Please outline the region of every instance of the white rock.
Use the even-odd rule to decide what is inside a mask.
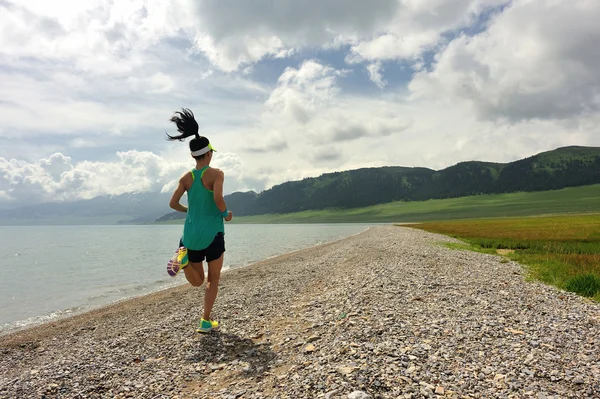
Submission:
[[[358,391],[358,390],[353,392],[348,395],[348,399],[372,399],[372,396],[362,391]]]

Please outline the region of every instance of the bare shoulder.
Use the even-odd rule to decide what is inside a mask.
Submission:
[[[185,174],[184,172],[180,178],[180,181],[183,182],[190,180],[193,178],[192,173],[191,171],[186,171]]]
[[[191,186],[192,184],[194,179],[191,171],[187,171],[180,177],[179,181],[184,187],[187,191]]]
[[[213,175],[215,179],[218,178],[224,178],[224,173],[221,169],[215,168],[210,168],[211,174]]]

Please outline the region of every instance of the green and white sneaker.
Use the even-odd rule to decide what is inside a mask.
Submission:
[[[218,321],[201,319],[199,323],[198,327],[196,331],[200,333],[207,333],[217,328],[219,324]]]

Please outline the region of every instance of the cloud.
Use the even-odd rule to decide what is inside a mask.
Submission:
[[[170,191],[183,172],[190,168],[190,160],[173,161],[149,152],[126,151],[116,153],[116,160],[101,162],[82,161],[74,163],[71,157],[58,153],[31,163],[20,160],[0,158],[0,201],[23,205],[48,201],[66,201],[80,199],[88,199],[101,195],[116,195],[133,192],[160,192]],[[227,177],[226,194],[237,190],[260,189],[265,187],[249,187],[245,184],[244,167],[241,159],[234,153],[220,153],[215,159],[214,166],[223,169]],[[253,182],[257,181],[254,177]]]
[[[279,78],[276,87],[265,104],[269,112],[303,124],[308,123],[318,110],[324,104],[337,94],[339,90],[335,80],[345,72],[322,64],[314,60],[307,60],[298,68],[288,67]]]
[[[383,78],[382,74],[383,68],[382,64],[379,60],[378,62],[372,63],[367,66],[367,70],[370,78],[380,89],[385,87],[387,83]]]
[[[284,136],[280,135],[276,135],[266,139],[258,134],[250,136],[249,137],[255,136],[256,138],[249,139],[244,146],[244,152],[263,154],[278,152],[288,149],[288,144]]]
[[[408,60],[418,64],[425,52],[434,50],[445,42],[444,34],[469,26],[476,22],[481,15],[505,4],[511,2],[507,0],[437,0],[426,2],[418,0],[405,0],[392,21],[377,33],[351,44],[351,50],[347,57],[348,62],[395,60]]]
[[[452,102],[459,100],[467,101],[482,119],[506,119],[512,121],[538,119],[563,119],[596,112],[600,105],[600,76],[597,72],[600,67],[600,26],[597,22],[597,17],[600,13],[600,3],[580,0],[571,2],[525,1],[515,1],[491,21],[488,29],[473,37],[461,36],[455,39],[436,56],[436,61],[431,71],[422,71],[417,74],[409,86],[415,97],[439,98]]]
[[[84,161],[76,164],[72,162],[71,158],[60,153],[56,153],[35,163],[0,158],[0,171],[2,175],[0,182],[0,188],[7,192],[13,198],[21,203],[70,200],[75,199],[87,199],[106,194],[120,194],[126,192],[154,191],[159,190],[165,179],[173,179],[177,168],[181,171],[181,165],[172,165],[153,154],[130,151],[117,154],[118,161],[108,162],[96,162]]]
[[[35,59],[49,59],[62,62],[67,61],[74,62],[80,70],[93,72],[99,75],[134,72],[138,68],[144,66],[141,55],[163,39],[178,36],[181,30],[192,25],[186,24],[185,11],[177,0],[169,1],[145,0],[130,2],[109,2],[105,1],[85,2],[76,2],[65,0],[56,0],[51,6],[41,5],[39,1],[31,0],[23,0],[18,2],[5,1],[0,4],[0,23],[1,29],[0,42],[2,53],[17,57],[31,57]]]
[[[2,190],[0,190],[0,204],[2,204],[4,202],[10,202],[14,200],[6,191]]]
[[[240,66],[257,62],[265,57],[284,57],[308,46],[320,47],[331,44],[333,40],[343,36],[353,37],[359,35],[370,34],[381,25],[389,22],[399,7],[398,0],[379,0],[376,6],[357,0],[339,0],[299,2],[290,0],[262,0],[250,2],[227,0],[208,0],[195,3],[195,26],[197,30],[196,43],[197,49],[207,56],[211,63],[222,70],[229,71],[237,70]]]
[[[343,153],[341,149],[330,146],[323,148],[318,148],[310,152],[308,157],[310,161],[319,164],[326,163],[339,162],[341,159],[342,161]]]
[[[87,135],[90,141],[95,141],[89,135],[107,137],[112,130],[122,136],[135,135],[141,131],[148,132],[162,124],[172,110],[185,106],[203,109],[205,113],[216,115],[228,113],[228,104],[235,106],[253,101],[256,95],[264,91],[260,84],[241,77],[232,77],[214,73],[207,60],[193,55],[191,51],[194,28],[185,22],[188,7],[179,0],[166,1],[144,0],[132,2],[89,2],[55,1],[50,7],[31,0],[17,2],[2,1],[0,5],[0,87],[5,102],[0,103],[0,117],[3,122],[0,137],[22,138],[42,132],[47,135]],[[0,156],[8,155],[0,147]]]
[[[238,191],[247,191],[252,190],[257,191],[261,191],[266,188],[266,178],[249,171],[247,166],[241,157],[234,153],[222,153],[217,155],[211,165],[224,171],[225,175],[225,181],[224,186],[226,195],[227,194]]]
[[[348,125],[343,125],[339,127],[334,128],[332,136],[333,141],[343,141],[352,140],[367,136],[369,132],[364,125],[360,124],[352,124]]]
[[[338,48],[349,45],[348,62],[387,60],[418,60],[422,54],[442,42],[444,33],[467,25],[484,12],[499,5],[508,3],[508,0],[436,0],[432,3],[413,0],[381,0],[374,4],[358,0],[338,0],[299,2],[291,0],[265,0],[250,2],[209,0],[195,3],[194,24],[197,33],[195,43],[198,50],[202,53],[219,69],[230,72],[266,58],[282,58],[298,52],[307,47],[326,48]]]
[[[56,180],[60,179],[61,175],[66,172],[71,171],[73,168],[70,157],[65,156],[60,153],[56,153],[45,159],[41,159],[38,164],[42,170],[52,178],[52,180]]]
[[[197,110],[203,131],[222,131],[233,125],[244,124],[260,103],[256,103],[256,96],[265,96],[265,89],[261,84],[242,77],[230,77],[218,72],[208,77],[202,74],[208,67],[200,61],[185,61],[186,50],[163,41],[145,55],[145,66],[135,73],[127,76],[114,75],[98,77],[91,72],[82,71],[65,61],[48,62],[37,59],[15,59],[0,54],[0,64],[4,59],[9,67],[0,67],[0,89],[7,100],[0,103],[0,118],[3,122],[0,128],[0,157],[11,157],[28,142],[28,152],[18,155],[32,161],[56,152],[64,152],[74,148],[98,148],[97,154],[112,154],[123,148],[154,151],[161,151],[165,130],[172,129],[167,121],[173,111],[184,106]]]
[[[370,116],[366,113],[359,113],[353,116],[349,116],[347,110],[341,110],[342,114],[337,118],[335,118],[322,129],[329,133],[322,137],[328,137],[330,141],[337,142],[341,142],[354,140],[371,137],[375,138],[384,136],[388,136],[401,133],[410,127],[410,122],[381,111]]]
[[[350,54],[346,57],[346,61],[350,63],[357,63],[365,61],[384,60],[398,60],[407,59],[415,61],[418,60],[422,53],[436,44],[441,38],[440,32],[432,31],[428,32],[421,32],[407,36],[403,36],[391,33],[387,33],[370,40],[361,42],[352,46]]]
[[[145,92],[155,94],[164,94],[172,91],[176,84],[176,79],[162,72],[156,72],[150,76],[134,77],[130,77],[127,79],[130,84],[132,89],[138,92]]]
[[[349,98],[344,96],[339,81],[348,76],[348,71],[337,69],[314,60],[309,60],[302,63],[299,68],[286,68],[279,78],[275,88],[266,102],[259,125],[255,129],[262,132],[275,131],[282,133],[256,148],[251,145],[248,147],[256,151],[281,150],[285,148],[281,134],[285,133],[289,141],[296,143],[320,144],[358,139],[365,137],[385,136],[405,130],[410,124],[409,119],[399,117],[390,107],[390,103],[361,97]],[[259,133],[252,137],[263,137]]]

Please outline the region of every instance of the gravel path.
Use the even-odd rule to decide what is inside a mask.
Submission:
[[[121,398],[350,398],[600,398],[600,305],[548,286],[525,281],[522,266],[499,257],[466,251],[451,250],[439,244],[453,239],[404,227],[380,226],[341,241],[281,256],[224,274],[214,314],[221,324],[220,332],[204,336],[193,332],[200,311],[201,291],[186,286],[132,300],[86,314],[0,338],[0,398]]]

